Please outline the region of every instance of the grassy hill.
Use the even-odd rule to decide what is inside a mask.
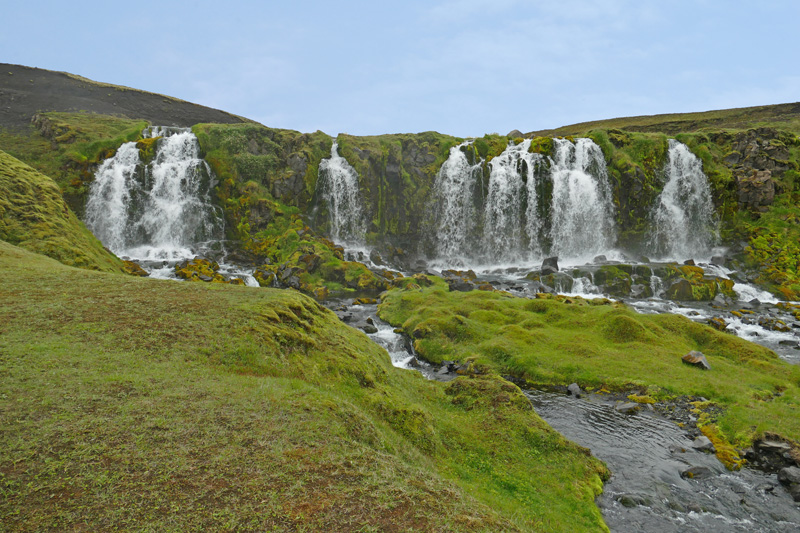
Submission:
[[[0,419],[0,515],[4,528],[15,531],[131,529],[153,531],[225,530],[316,531],[602,531],[605,527],[593,500],[607,471],[586,451],[566,441],[539,420],[518,388],[490,375],[465,377],[449,385],[428,381],[416,373],[392,368],[387,354],[363,334],[341,323],[334,314],[298,292],[153,280],[75,269],[0,241]]]
[[[668,114],[617,118],[580,123],[547,130],[541,130],[529,133],[528,136],[557,136],[584,135],[593,129],[617,129],[638,132],[659,132],[673,135],[678,133],[692,132],[715,129],[748,129],[766,126],[785,130],[800,131],[800,102],[792,103],[690,113]]]
[[[46,255],[68,265],[111,272],[122,272],[122,262],[103,247],[99,240],[84,226],[70,210],[63,199],[59,188],[54,181],[0,150],[0,239],[28,250]]]

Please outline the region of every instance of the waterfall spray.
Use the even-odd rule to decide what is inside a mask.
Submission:
[[[334,140],[331,150],[331,157],[320,162],[318,187],[322,198],[327,206],[329,217],[331,238],[336,241],[356,245],[364,244],[366,226],[358,181],[358,175],[354,168],[342,157],[338,153],[338,143]]]

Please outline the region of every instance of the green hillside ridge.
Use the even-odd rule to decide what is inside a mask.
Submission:
[[[388,355],[362,333],[342,324],[333,313],[298,292],[145,279],[74,269],[0,241],[0,384],[0,514],[4,526],[14,531],[144,529],[148,530],[399,531],[606,531],[594,501],[608,472],[597,460],[550,429],[535,413],[518,388],[491,374],[467,376],[448,384],[427,381],[419,373],[392,368]]]
[[[123,264],[118,258],[105,249],[89,230],[75,217],[66,204],[56,183],[52,180],[4,152],[0,150],[0,239],[31,251],[49,256],[67,265],[109,272],[123,272]]]
[[[379,308],[380,316],[413,338],[415,351],[428,361],[456,360],[495,372],[517,376],[539,386],[576,383],[584,387],[630,390],[662,400],[678,396],[706,397],[709,401],[704,407],[714,406],[723,409],[723,414],[703,420],[738,448],[743,449],[767,432],[779,433],[800,445],[800,367],[786,363],[770,350],[678,315],[641,315],[620,304],[603,299],[589,300],[541,295],[544,299],[515,298],[500,292],[473,291],[468,293],[450,292],[443,280],[436,280],[430,287],[410,286],[385,293]],[[702,351],[713,369],[708,372],[682,364],[681,357],[692,350]]]

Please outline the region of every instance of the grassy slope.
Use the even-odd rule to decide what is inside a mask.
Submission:
[[[547,130],[532,132],[533,135],[551,136],[584,135],[594,129],[620,129],[629,131],[658,132],[671,134],[712,129],[745,129],[766,126],[797,131],[800,127],[800,103],[794,103],[689,113],[669,114],[617,118],[580,123]]]
[[[500,372],[510,372],[536,383],[547,384],[577,382],[583,386],[635,389],[660,397],[675,395],[704,396],[727,410],[718,420],[719,426],[736,445],[745,446],[765,431],[773,431],[800,441],[800,368],[784,363],[773,352],[729,334],[722,333],[678,315],[639,315],[620,304],[588,305],[578,298],[572,304],[546,299],[527,300],[490,292],[450,293],[442,281],[425,290],[394,290],[381,303],[381,316],[416,338],[415,347],[425,357],[434,361],[471,358]],[[713,369],[707,373],[681,363],[681,357],[691,350],[701,350],[707,357]]]
[[[26,249],[52,257],[68,265],[112,272],[121,272],[122,264],[119,259],[103,248],[101,244],[75,216],[66,205],[56,184],[48,177],[38,172],[4,152],[0,151],[0,239],[20,246]]]
[[[545,426],[516,387],[490,376],[459,379],[449,385],[425,381],[419,374],[392,368],[386,354],[364,335],[340,323],[334,315],[298,292],[141,279],[71,268],[0,241],[0,442],[0,521],[8,530],[96,530],[129,529],[160,531],[217,530],[337,531],[484,530],[588,531],[605,529],[593,499],[605,469],[595,460]]]

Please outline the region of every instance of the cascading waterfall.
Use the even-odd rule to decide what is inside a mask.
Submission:
[[[215,179],[208,165],[199,157],[200,151],[196,137],[189,130],[167,129],[152,129],[145,131],[145,136],[158,137],[154,159],[148,164],[142,163],[136,142],[124,143],[114,156],[103,162],[95,174],[95,179],[90,188],[87,202],[85,221],[90,230],[115,254],[139,260],[159,260],[174,261],[193,257],[204,244],[223,239],[223,223],[219,209],[211,203],[210,192]]]
[[[439,257],[455,258],[464,258],[470,255],[474,247],[469,241],[478,225],[478,209],[475,202],[476,194],[480,193],[479,180],[482,170],[482,161],[470,164],[463,149],[472,143],[468,141],[450,149],[448,158],[438,172],[434,182],[436,229],[436,250]]]
[[[531,142],[529,138],[518,145],[510,144],[503,153],[491,160],[488,192],[484,212],[484,245],[488,256],[498,262],[518,260],[532,255],[541,256],[541,249],[538,238],[541,222],[537,215],[536,172],[543,160],[542,155],[528,152]]]
[[[669,143],[668,159],[665,169],[666,183],[657,201],[653,218],[653,231],[649,241],[650,254],[660,258],[678,260],[700,257],[708,257],[717,238],[718,230],[707,176],[702,172],[702,162],[682,143],[670,138]]]
[[[326,204],[329,215],[330,227],[330,235],[334,241],[355,245],[361,245],[364,241],[366,227],[358,180],[358,175],[354,168],[342,157],[338,153],[338,143],[334,141],[331,150],[331,158],[320,161],[318,187],[322,198]]]
[[[554,158],[551,168],[551,177],[553,185],[550,234],[552,243],[550,254],[572,259],[583,258],[591,258],[600,253],[609,250],[614,243],[615,237],[612,200],[605,161],[602,151],[591,139],[580,138],[574,144],[567,139],[554,139]]]

